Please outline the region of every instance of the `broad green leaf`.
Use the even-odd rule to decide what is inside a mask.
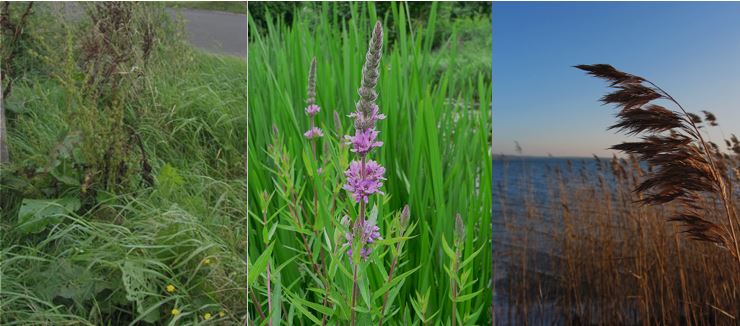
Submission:
[[[17,228],[20,232],[27,233],[38,233],[44,230],[48,225],[60,223],[64,218],[65,214],[76,211],[80,208],[80,202],[78,198],[60,198],[62,199],[50,200],[24,199],[21,204],[18,215],[18,223]]]

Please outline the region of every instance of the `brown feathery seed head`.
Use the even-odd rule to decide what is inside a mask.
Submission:
[[[672,221],[681,222],[684,226],[684,233],[688,234],[689,238],[700,241],[706,241],[716,243],[724,243],[729,240],[726,237],[725,233],[717,225],[702,218],[698,214],[688,213],[686,214],[680,214],[668,220]]]
[[[700,116],[696,114],[689,112],[687,112],[686,115],[688,115],[689,119],[689,120],[695,124],[701,124],[702,122],[702,120]]]
[[[717,119],[715,115],[709,111],[703,110],[702,113],[704,114],[706,122],[707,120],[711,126],[718,126]]]
[[[618,123],[609,127],[609,129],[616,129],[627,134],[636,134],[644,132],[662,132],[677,128],[685,127],[682,118],[676,113],[661,106],[655,105],[649,105],[644,109],[638,108],[627,110],[623,110],[618,113]]]
[[[676,100],[655,84],[643,78],[622,72],[608,65],[581,65],[576,67],[591,75],[607,80],[615,90],[600,99],[606,104],[614,104],[620,109],[617,123],[611,127],[630,134],[642,134],[642,141],[624,143],[610,147],[619,150],[648,163],[649,170],[646,178],[635,188],[635,192],[641,194],[640,202],[644,204],[658,205],[676,201],[682,208],[671,220],[680,222],[690,238],[713,242],[730,249],[731,255],[740,256],[740,248],[730,224],[730,228],[705,219],[706,210],[701,203],[707,196],[717,196],[725,205],[726,216],[730,221],[736,217],[732,205],[731,190],[727,190],[726,175],[727,168],[724,159],[714,160],[721,154],[716,144],[705,141],[699,130],[702,120],[700,116],[686,111]],[[672,111],[649,103],[658,99],[664,99],[676,105],[681,111]],[[716,116],[704,110],[704,116],[711,126],[716,125]],[[635,164],[636,169],[641,170],[639,164]]]
[[[663,97],[657,92],[649,87],[644,86],[640,84],[624,84],[626,85],[615,86],[617,90],[601,98],[601,101],[605,104],[615,104],[625,110],[636,108],[638,108],[652,101]]]
[[[643,78],[619,71],[612,66],[607,64],[596,64],[592,65],[578,65],[574,66],[575,68],[586,71],[590,75],[600,78],[605,79],[611,83],[610,87],[611,86],[615,86],[619,84],[624,84],[639,83],[645,80]]]

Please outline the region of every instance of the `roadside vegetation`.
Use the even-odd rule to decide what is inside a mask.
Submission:
[[[160,3],[83,3],[71,12],[57,4],[35,3],[26,16],[24,2],[2,5],[2,70],[9,162],[2,164],[0,296],[1,325],[30,324],[64,325],[189,324],[243,324],[246,317],[246,181],[244,177],[246,160],[246,61],[236,58],[198,52],[185,43],[181,24],[171,19]]]

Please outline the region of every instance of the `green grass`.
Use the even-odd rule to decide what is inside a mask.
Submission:
[[[212,313],[214,324],[243,324],[248,308],[244,289],[246,262],[245,142],[247,123],[245,112],[246,63],[243,59],[201,53],[182,43],[179,32],[165,33],[156,50],[140,69],[143,73],[126,79],[123,102],[124,121],[140,136],[154,179],[154,187],[142,186],[134,176],[127,184],[134,185],[107,191],[95,183],[86,187],[83,174],[77,172],[86,141],[80,130],[78,115],[82,112],[79,89],[63,83],[73,81],[63,74],[66,58],[77,59],[78,51],[67,52],[66,42],[76,42],[85,22],[64,27],[56,20],[44,16],[35,18],[44,23],[31,25],[28,32],[37,49],[54,49],[37,54],[48,64],[17,78],[11,96],[5,100],[11,116],[8,125],[12,165],[3,168],[0,270],[0,325],[121,325],[136,324],[183,325],[204,323],[204,313]],[[94,131],[102,137],[108,131],[93,125]],[[103,113],[110,108],[102,105],[90,108]],[[168,284],[176,286],[173,294],[165,291]],[[172,308],[180,309],[180,315],[171,316]]]
[[[249,197],[250,317],[262,324],[261,313],[268,315],[265,265],[272,266],[271,293],[273,318],[287,325],[320,323],[325,316],[330,325],[350,324],[351,263],[341,249],[344,228],[339,223],[345,213],[354,219],[358,209],[341,188],[351,152],[339,145],[352,128],[348,115],[354,108],[370,31],[376,19],[395,22],[393,26],[384,25],[387,34],[399,35],[392,44],[384,46],[378,90],[380,110],[388,116],[377,125],[384,145],[371,156],[386,167],[385,196],[372,199],[368,207],[377,206],[381,233],[389,242],[401,240],[396,232],[398,211],[408,203],[415,226],[405,242],[395,274],[401,281],[385,288],[387,272],[395,255],[394,245],[382,242],[368,262],[361,264],[360,299],[356,309],[360,325],[378,322],[383,293],[391,293],[383,323],[397,325],[419,324],[423,318],[429,323],[451,324],[453,304],[450,295],[451,277],[465,284],[456,302],[458,324],[491,324],[491,176],[490,69],[483,74],[465,74],[444,64],[462,59],[455,30],[447,48],[432,51],[437,17],[434,9],[423,27],[407,25],[405,6],[394,4],[389,17],[376,17],[373,4],[352,4],[352,19],[343,24],[326,3],[319,15],[301,16],[290,26],[280,22],[271,24],[262,33],[250,20],[249,67]],[[318,149],[319,161],[313,160],[309,143],[302,135],[310,123],[304,112],[308,69],[312,56],[317,58],[317,102],[323,109],[315,118],[325,134]],[[455,213],[461,214],[466,228],[461,253],[466,262],[459,273],[448,273],[454,254],[444,250],[444,242],[452,246]],[[313,256],[309,257],[300,234],[305,235]],[[259,198],[264,191],[271,195],[269,201]],[[312,264],[328,267],[316,272]],[[320,175],[315,174],[316,166],[323,168]],[[293,211],[299,211],[298,224]]]
[[[167,2],[166,5],[173,8],[198,9],[204,10],[219,11],[229,12],[239,14],[246,14],[246,1],[174,1],[171,2]]]
[[[451,70],[455,71],[459,74],[472,76],[483,75],[487,82],[491,83],[492,55],[492,37],[491,33],[492,29],[490,16],[474,16],[472,17],[465,17],[452,20],[445,19],[441,21],[442,25],[438,33],[439,37],[445,40],[432,54],[434,58],[440,60],[440,66],[437,71]],[[457,55],[454,61],[449,61],[445,60],[448,50],[451,45],[449,41],[449,36],[453,33],[457,34],[456,40],[458,44]]]

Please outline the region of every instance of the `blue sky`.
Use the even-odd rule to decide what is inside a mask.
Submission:
[[[709,135],[713,141],[722,142],[721,134],[740,133],[740,3],[699,2],[613,2],[603,3],[550,2],[511,3],[493,2],[493,139],[494,153],[515,154],[514,140],[521,144],[524,155],[585,156],[591,155],[612,156],[609,146],[631,138],[605,129],[614,122],[615,108],[601,105],[598,99],[608,91],[606,83],[570,66],[578,64],[608,63],[623,71],[642,76],[658,84],[691,111],[709,110],[717,115],[721,130],[713,130]]]

